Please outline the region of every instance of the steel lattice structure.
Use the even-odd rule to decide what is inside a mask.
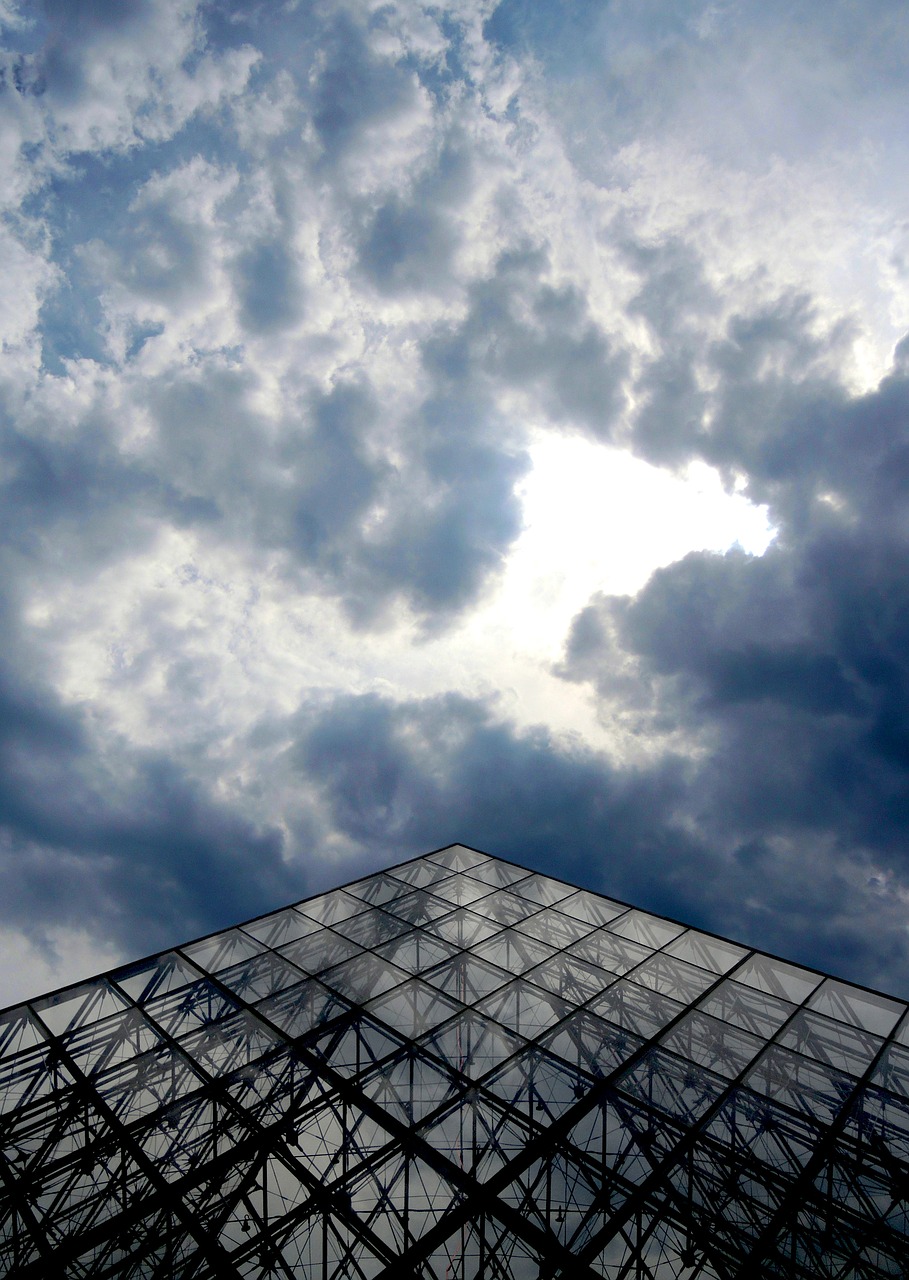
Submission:
[[[256,920],[8,1010],[0,1016],[0,1275],[30,1277],[280,1277],[310,1280],[437,1280],[571,1278],[881,1277],[909,1275],[909,1019],[905,1004],[467,849],[454,845]]]

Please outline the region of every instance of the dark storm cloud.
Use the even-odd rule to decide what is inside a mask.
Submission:
[[[61,703],[51,691],[23,676],[24,655],[13,671],[6,661],[0,673],[0,925],[17,927],[38,942],[56,927],[82,929],[136,953],[173,941],[174,934],[200,933],[291,897],[299,882],[282,863],[282,839],[276,831],[259,831],[247,818],[212,800],[183,767],[160,752],[136,750],[125,743],[95,739],[80,712]],[[17,648],[14,634],[4,631],[5,651]],[[255,876],[249,877],[249,857],[255,859]]]
[[[859,395],[849,393],[839,373],[849,359],[855,334],[849,321],[825,324],[809,295],[789,292],[729,315],[719,331],[706,338],[705,331],[720,309],[721,298],[706,284],[695,252],[672,243],[657,246],[627,246],[629,259],[642,276],[642,286],[630,310],[646,320],[654,340],[655,356],[644,362],[635,383],[636,408],[631,421],[633,447],[656,464],[678,466],[699,457],[731,479],[739,477],[752,501],[767,504],[790,538],[808,536],[816,525],[822,529],[838,511],[841,521],[857,520],[867,532],[875,525],[883,537],[906,532],[905,482],[909,477],[909,376],[901,343],[892,368],[875,389]]]
[[[520,391],[552,421],[608,440],[623,403],[627,359],[591,317],[583,294],[572,286],[551,283],[549,259],[543,250],[523,247],[500,255],[491,273],[469,286],[464,319],[439,324],[422,344],[423,364],[433,389],[409,423],[407,465],[390,477],[384,491],[390,512],[364,548],[364,605],[401,592],[424,616],[430,629],[467,607],[487,583],[521,529],[521,509],[514,485],[529,465],[522,422],[508,421],[496,405],[502,391]],[[446,158],[430,178],[452,197],[462,172],[456,160]]]
[[[681,777],[675,761],[652,773],[621,775],[589,749],[566,747],[543,729],[520,733],[496,714],[494,705],[449,693],[440,697],[397,703],[372,695],[335,697],[326,708],[303,710],[283,728],[295,739],[288,749],[283,764],[318,786],[338,829],[369,848],[407,851],[429,847],[434,838],[460,840],[589,881],[600,876],[633,832],[637,857],[624,857],[604,877],[614,890],[643,891],[648,857],[671,861],[666,828],[643,820],[645,813],[667,811],[679,794]],[[680,865],[694,852],[686,840],[671,845]]]
[[[295,550],[306,560],[315,563],[325,573],[342,579],[345,560],[360,536],[362,518],[377,496],[379,481],[386,467],[369,459],[365,443],[379,413],[379,406],[365,385],[338,383],[329,394],[313,397],[310,430],[288,443],[284,456],[295,476],[291,534]]]
[[[624,258],[642,281],[629,306],[629,312],[647,323],[655,353],[643,361],[634,385],[633,445],[637,452],[658,465],[677,467],[697,456],[731,476],[740,474],[749,480],[749,495],[759,502],[784,501],[784,491],[796,500],[804,483],[830,483],[824,471],[841,458],[840,439],[849,416],[861,411],[861,401],[852,402],[839,377],[839,368],[848,360],[855,335],[850,322],[824,323],[813,300],[806,293],[786,292],[722,317],[725,307],[721,291],[707,281],[703,260],[693,246],[673,239],[644,244],[621,232]],[[816,445],[824,437],[823,457]]]
[[[297,264],[287,245],[280,239],[262,240],[239,256],[235,270],[235,277],[241,306],[240,317],[246,329],[254,334],[265,334],[278,331],[296,322],[301,317],[303,306],[303,291]]]
[[[781,529],[776,543],[763,557],[698,553],[657,572],[636,597],[597,597],[574,619],[561,674],[593,685],[605,716],[628,716],[642,734],[671,731],[696,744],[684,809],[699,839],[732,862],[754,869],[753,897],[770,909],[796,914],[783,878],[800,884],[809,868],[819,888],[833,894],[838,879],[851,884],[857,928],[877,937],[874,888],[887,882],[896,904],[909,885],[909,702],[909,385],[900,347],[893,370],[874,391],[851,397],[823,366],[838,339],[811,332],[811,311],[801,299],[783,299],[779,304],[733,320],[704,357],[712,375],[701,418],[676,420],[675,447],[747,476],[749,492],[769,503]],[[825,962],[854,963],[855,955],[841,946]],[[675,407],[686,414],[691,402],[682,396]]]
[[[422,175],[406,200],[396,193],[382,203],[368,221],[359,251],[360,266],[368,279],[380,292],[390,294],[419,290],[451,289],[454,283],[452,258],[462,238],[453,216],[467,201],[472,183],[472,169],[465,139],[461,138],[444,146],[437,162]]]
[[[720,312],[721,299],[705,279],[703,263],[693,247],[674,238],[643,245],[632,236],[623,235],[623,248],[629,263],[639,276],[642,285],[628,306],[631,314],[645,321],[653,337],[656,354],[646,362],[636,385],[635,445],[638,452],[658,465],[676,466],[688,459],[700,440],[708,400],[699,380],[699,362],[704,350],[704,325]]]
[[[451,439],[426,446],[422,456],[427,493],[423,502],[401,503],[397,514],[371,546],[366,557],[374,590],[403,591],[425,615],[427,624],[444,623],[452,613],[466,607],[476,597],[491,574],[501,567],[505,554],[522,527],[520,504],[513,491],[516,482],[528,467],[527,455],[517,455],[468,439],[459,439],[454,432]],[[439,419],[455,420],[465,407],[432,406]]]
[[[575,286],[549,282],[549,262],[544,249],[522,248],[501,254],[491,275],[470,285],[465,320],[454,326],[443,326],[424,344],[425,367],[445,385],[453,388],[472,380],[477,384],[528,392],[554,422],[578,428],[601,440],[609,440],[624,402],[623,382],[627,371],[627,356],[591,317],[584,294]]]
[[[647,236],[638,215],[650,199],[686,228],[673,173],[583,189],[628,140],[670,156],[680,132],[746,167],[779,148],[796,157],[816,138],[798,70],[806,47],[819,47],[819,129],[863,131],[898,80],[896,61],[854,5],[771,5],[757,24],[717,5],[560,6],[503,0],[482,24],[427,9],[300,6],[271,23],[250,6],[49,0],[10,76],[35,174],[20,212],[24,270],[37,271],[43,371],[24,347],[12,362],[0,448],[4,587],[11,603],[0,629],[0,900],[5,922],[39,933],[84,923],[138,951],[300,895],[277,833],[249,815],[272,811],[302,862],[319,838],[365,866],[459,839],[852,975],[899,985],[907,956],[900,894],[909,891],[906,822],[909,757],[909,356],[867,395],[850,394],[838,374],[854,338],[801,290],[771,294],[772,273],[722,286],[731,258],[701,259],[722,211],[703,209],[697,235]],[[764,559],[698,554],[657,573],[635,598],[595,598],[573,623],[561,674],[586,685],[645,762],[635,766],[503,720],[492,705],[456,694],[425,700],[384,699],[327,692],[286,722],[272,712],[241,750],[246,684],[229,670],[236,636],[194,614],[188,591],[168,618],[158,586],[222,575],[225,599],[253,599],[262,571],[300,614],[313,593],[338,601],[344,615],[326,653],[294,655],[313,681],[339,667],[365,686],[364,630],[400,624],[402,646],[464,619],[494,581],[523,525],[516,484],[528,468],[528,427],[583,434],[676,470],[701,459],[769,508],[780,535]],[[594,308],[565,247],[600,234],[607,262],[625,255],[614,298],[601,274]],[[284,678],[283,635],[238,609],[262,686]],[[172,750],[149,752],[112,731],[130,721],[178,726]],[[577,111],[566,147],[585,175],[558,206],[571,166],[543,171],[558,150],[559,112]],[[98,626],[61,616],[101,570]],[[590,221],[551,252],[543,223],[555,210]],[[131,675],[105,654],[109,619],[136,644]],[[248,787],[234,807],[216,799],[210,772],[221,767]],[[53,690],[56,657],[71,687],[93,689],[81,710]],[[631,273],[639,281],[626,315],[607,320]],[[848,87],[866,89],[879,62],[882,86],[854,105]],[[572,83],[548,98],[540,72]]]
[[[146,0],[95,0],[43,0],[41,7],[48,26],[48,38],[39,66],[42,85],[54,97],[66,100],[74,96],[84,87],[85,67],[83,56],[85,49],[97,36],[106,34],[125,35],[139,26],[150,13],[153,6]]]
[[[854,977],[903,989],[908,951],[901,911],[878,897],[876,887],[850,879],[850,866],[820,842],[806,843],[796,852],[772,841],[753,838],[733,850],[691,819],[701,784],[698,765],[667,751],[657,763],[621,768],[594,751],[540,729],[520,731],[499,716],[492,704],[452,694],[399,704],[379,697],[337,695],[326,705],[305,708],[273,734],[289,743],[273,767],[316,787],[331,826],[360,848],[359,859],[374,866],[426,850],[434,841],[458,840],[649,908]]]
[[[360,251],[360,263],[367,277],[381,292],[390,293],[433,287],[449,278],[449,263],[456,241],[455,233],[443,213],[422,203],[406,204],[394,196],[377,210]]]
[[[330,390],[309,392],[276,431],[249,406],[254,382],[241,370],[225,368],[163,381],[148,396],[158,428],[158,447],[148,465],[171,480],[166,496],[199,522],[210,521],[212,537],[287,551],[287,575],[309,572],[319,589],[339,599],[359,627],[373,622],[393,603],[402,599],[430,626],[443,624],[475,599],[521,529],[520,504],[513,489],[528,460],[502,429],[488,400],[431,399],[405,427],[408,453],[394,466],[373,442],[383,432],[382,408],[366,377],[340,378]]]
[[[322,35],[320,42],[324,57],[313,91],[312,116],[314,127],[323,146],[326,163],[333,163],[359,142],[367,128],[391,119],[413,104],[417,85],[415,74],[402,66],[376,55],[369,42],[364,29],[344,16],[337,19]]]
[[[101,406],[94,407],[71,436],[47,431],[26,412],[19,413],[19,428],[8,419],[0,422],[0,541],[9,555],[2,560],[5,589],[15,591],[14,583],[62,571],[76,580],[101,568],[128,551],[146,544],[154,534],[154,522],[162,517],[178,527],[211,521],[218,512],[211,502],[120,452],[116,439],[116,424]]]

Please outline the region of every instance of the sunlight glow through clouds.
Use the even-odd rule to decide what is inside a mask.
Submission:
[[[402,694],[406,688],[430,695],[455,686],[471,696],[491,697],[515,723],[527,727],[542,723],[570,739],[578,736],[617,759],[642,760],[665,745],[659,736],[628,735],[614,715],[601,716],[584,685],[564,681],[556,672],[572,620],[595,594],[637,594],[655,570],[698,550],[723,552],[737,545],[752,555],[761,555],[776,536],[765,509],[749,502],[742,494],[725,493],[717,473],[702,463],[691,464],[684,475],[673,475],[627,453],[579,438],[542,435],[529,447],[534,466],[517,488],[523,502],[524,531],[512,548],[499,581],[485,601],[453,631],[399,653],[399,635],[374,639],[369,647],[372,662],[381,653],[382,663],[371,673],[361,665],[358,675],[365,687]]]
[[[513,550],[493,609],[505,612],[524,635],[533,638],[535,648],[554,656],[564,640],[569,622],[594,593],[635,594],[655,570],[697,550],[726,551],[737,544],[749,554],[762,555],[775,535],[765,508],[750,503],[741,493],[726,493],[716,472],[702,463],[691,463],[685,475],[674,476],[626,453],[576,438],[543,437],[531,449],[534,467],[520,487],[524,503],[525,530]]]

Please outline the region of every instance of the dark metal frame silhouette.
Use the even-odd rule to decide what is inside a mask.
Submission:
[[[97,1278],[282,1277],[286,1280],[534,1280],[552,1277],[671,1280],[767,1276],[864,1278],[909,1275],[909,1016],[906,1004],[460,846],[450,846],[293,906],[7,1010],[0,1021],[0,1276]]]

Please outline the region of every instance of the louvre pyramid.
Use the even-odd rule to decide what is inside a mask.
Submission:
[[[259,919],[0,1013],[0,1275],[31,1277],[290,1277],[308,1280],[487,1280],[574,1278],[876,1277],[909,1275],[909,1024],[907,1005],[459,846],[452,846]]]

